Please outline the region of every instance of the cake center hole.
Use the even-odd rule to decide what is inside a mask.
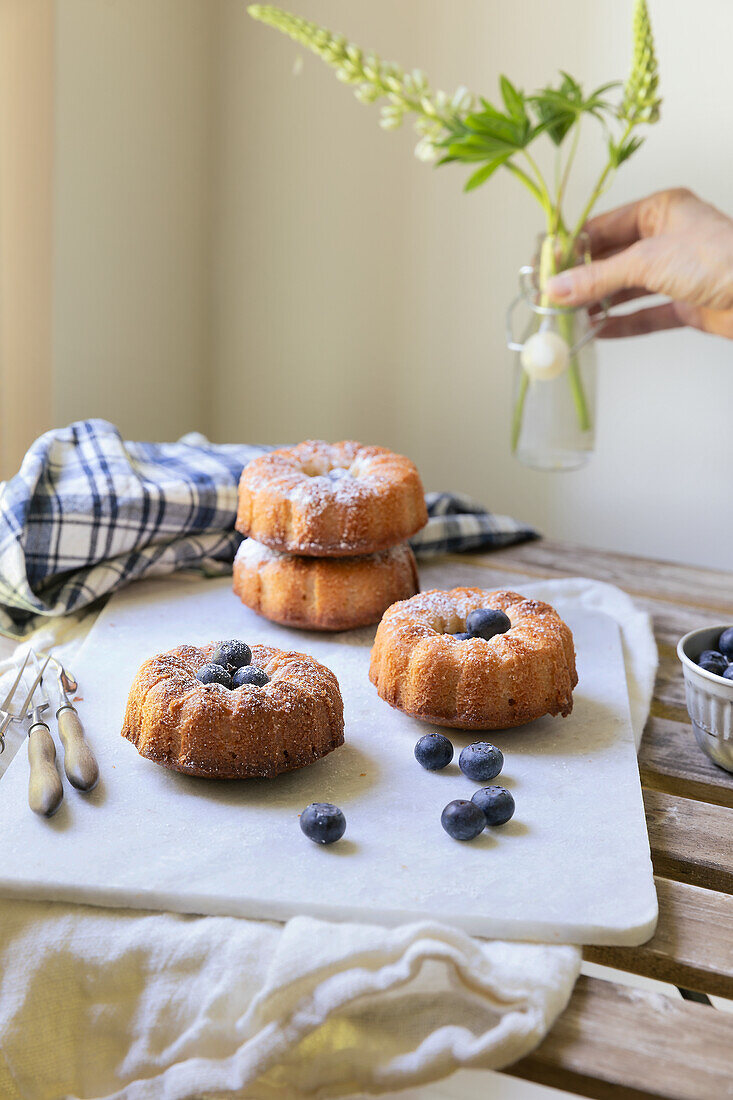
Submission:
[[[312,460],[303,467],[303,472],[309,477],[326,477],[334,481],[356,476],[352,466],[331,465],[326,458],[320,461]]]

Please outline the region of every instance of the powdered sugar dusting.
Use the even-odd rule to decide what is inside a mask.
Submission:
[[[245,467],[240,483],[237,529],[277,548],[308,554],[367,553],[401,541],[419,529],[427,520],[422,485],[416,468],[410,460],[381,447],[364,446],[352,440],[330,445],[323,441],[307,441],[292,448],[285,448],[260,456]]]
[[[295,556],[266,546],[252,538],[247,538],[240,546],[234,560],[251,567],[255,567],[267,563],[281,561],[286,562]],[[377,564],[384,564],[392,562],[396,564],[404,564],[411,560],[412,552],[408,543],[402,543],[374,554],[350,556],[347,563],[373,562]],[[316,558],[304,558],[304,562],[320,560]],[[336,562],[342,559],[332,559]]]
[[[263,645],[252,645],[252,664],[264,669],[270,681],[262,687],[246,684],[232,690],[217,683],[201,684],[195,673],[212,659],[216,643],[199,647],[184,645],[149,659],[140,668],[130,691],[122,734],[134,743],[142,755],[174,769],[199,775],[242,776],[269,776],[310,764],[343,742],[343,703],[335,674],[308,655]]]

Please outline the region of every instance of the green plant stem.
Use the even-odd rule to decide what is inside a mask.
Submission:
[[[539,187],[531,177],[518,166],[510,161],[506,161],[504,167],[513,173],[516,178],[520,179],[542,206],[546,213],[548,212],[547,199],[542,193]]]
[[[568,239],[564,245],[562,258],[558,264],[554,246],[554,237],[548,237],[543,244],[540,265],[540,288],[544,288],[551,277],[567,266],[572,257],[575,242],[575,238]],[[572,354],[568,368],[568,377],[581,431],[587,431],[590,427],[590,419],[577,356]],[[557,327],[568,347],[572,349],[574,342],[574,317],[572,312],[562,312],[557,315]],[[549,306],[549,296],[542,290],[541,303],[545,307]]]
[[[601,196],[605,188],[606,182],[613,168],[612,162],[610,158],[600,175],[600,176],[583,211],[573,232],[573,239],[577,238],[585,225],[590,214],[596,203]],[[623,145],[628,138],[634,126],[634,122],[628,122],[624,131],[623,136],[619,145]]]
[[[548,217],[551,215],[552,207],[552,203],[551,196],[543,175],[541,171],[529,152],[526,147],[521,151],[533,170],[539,187],[544,198],[543,206]]]
[[[522,369],[519,392],[515,404],[512,421],[511,446],[512,453],[516,452],[522,425],[524,405],[528,388],[529,381],[529,377],[526,371]]]
[[[555,215],[554,233],[559,233],[562,220],[562,207],[571,169],[577,152],[579,142],[581,127],[581,119],[579,115],[574,127],[574,132],[571,146],[560,182],[558,186],[555,204]]]

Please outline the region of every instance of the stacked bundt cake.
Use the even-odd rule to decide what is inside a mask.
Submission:
[[[406,540],[427,523],[424,493],[417,469],[409,459],[378,446],[364,446],[351,440],[333,444],[320,441],[307,441],[291,448],[281,448],[257,458],[244,469],[239,486],[237,530],[247,537],[239,549],[234,564],[234,590],[245,604],[271,621],[306,629],[339,631],[374,624],[392,603],[409,598],[419,590],[415,558]]]

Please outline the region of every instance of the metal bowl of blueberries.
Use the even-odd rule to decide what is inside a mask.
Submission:
[[[733,773],[733,626],[719,626],[699,629],[688,633],[678,642],[677,653],[683,667],[687,707],[698,745],[715,764]]]

